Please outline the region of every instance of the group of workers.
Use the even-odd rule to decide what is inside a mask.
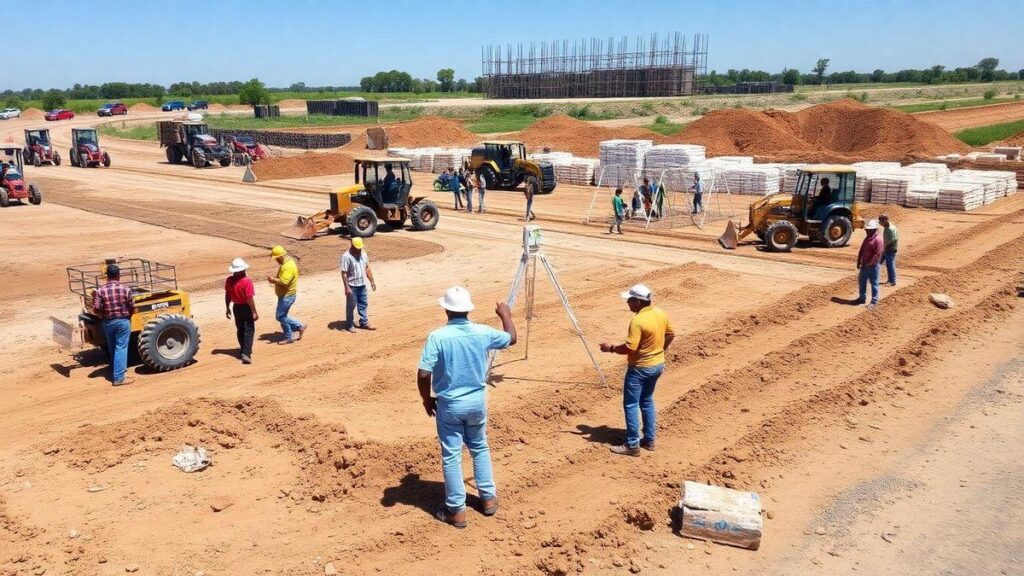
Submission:
[[[485,198],[487,183],[485,176],[479,171],[471,170],[461,166],[457,171],[450,165],[438,178],[442,190],[450,190],[454,196],[454,210],[460,210],[464,208],[467,213],[473,213],[473,192],[478,195],[478,213],[485,212]]]
[[[859,297],[850,304],[859,305],[867,304],[872,308],[877,304],[880,288],[880,274],[881,264],[885,263],[887,279],[885,283],[889,286],[896,286],[896,272],[895,263],[898,250],[899,236],[898,230],[886,214],[881,214],[877,220],[871,219],[865,225],[865,237],[858,251],[857,262]],[[869,303],[867,299],[867,288],[869,283],[871,287],[871,296]],[[879,226],[883,231],[879,235]]]
[[[664,203],[666,192],[664,185],[660,184],[656,186],[651,184],[649,178],[643,178],[642,183],[635,191],[630,204],[628,208],[622,197],[623,190],[621,186],[616,189],[612,201],[613,213],[609,233],[615,233],[622,234],[621,225],[626,220],[638,216],[649,216],[654,219],[658,219],[664,216]],[[691,213],[695,215],[703,212],[703,200],[704,186],[699,173],[694,173],[694,182],[690,189],[693,194],[693,205]]]

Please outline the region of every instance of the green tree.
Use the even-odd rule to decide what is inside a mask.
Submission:
[[[442,92],[452,92],[454,89],[454,77],[455,73],[453,69],[449,68],[438,70],[436,77]]]
[[[781,76],[781,80],[783,84],[791,85],[795,85],[800,83],[800,74],[798,70],[794,69],[784,69]]]
[[[16,108],[20,109],[23,103],[20,97],[13,95],[8,97],[5,101],[4,106],[8,108]]]
[[[65,98],[62,92],[56,89],[51,89],[46,92],[42,98],[42,105],[45,110],[51,110],[63,107],[65,103]]]
[[[979,61],[976,67],[980,72],[980,80],[984,82],[989,82],[993,80],[995,75],[994,72],[999,63],[999,58],[987,57]]]
[[[882,69],[876,69],[871,73],[870,78],[871,82],[881,82],[885,74]]]
[[[253,78],[242,85],[239,91],[239,100],[241,104],[249,104],[254,105],[271,103],[270,93],[262,82],[256,78]]]
[[[812,70],[816,78],[816,82],[818,85],[822,84],[825,72],[826,72],[830,62],[830,58],[819,58],[816,63],[815,67]]]

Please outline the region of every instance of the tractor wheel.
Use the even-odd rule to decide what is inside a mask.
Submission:
[[[110,167],[111,163],[111,159],[108,153],[104,151],[103,155],[103,159],[102,163],[104,167]]]
[[[766,238],[765,231],[761,230],[763,231],[756,231],[755,233],[756,235],[762,243],[766,243]]]
[[[225,167],[229,166],[232,162],[232,157],[229,155],[224,157],[219,160],[219,163],[221,167]]]
[[[795,225],[789,221],[783,220],[769,225],[765,232],[767,250],[775,252],[789,252],[796,244],[799,234]]]
[[[89,160],[87,156],[79,152],[77,155],[78,161],[78,166],[82,168],[89,168]]]
[[[827,218],[823,223],[819,233],[819,241],[823,246],[831,248],[842,247],[848,244],[853,232],[853,228],[852,223],[849,218],[843,215],[834,215]]]
[[[352,237],[370,237],[374,235],[378,224],[378,219],[373,209],[364,205],[357,205],[351,209],[347,217],[347,223]]]
[[[205,154],[197,148],[193,150],[191,159],[191,163],[195,168],[200,169],[205,167],[207,162]]]
[[[42,163],[42,161],[39,155],[37,154],[33,154],[32,157],[32,163],[34,167],[40,167]]]
[[[55,151],[53,155],[53,161],[52,161],[54,166],[60,166],[61,164],[61,157],[59,153]]]
[[[485,165],[480,168],[479,174],[483,176],[485,180],[485,189],[494,189],[499,190],[503,188],[498,181],[497,176],[493,169],[489,165]]]
[[[165,314],[154,318],[143,327],[138,339],[138,348],[139,356],[143,363],[154,370],[163,372],[184,367],[193,361],[200,344],[200,334],[198,328],[192,319],[180,314]]]
[[[0,207],[5,208],[9,206],[10,202],[7,190],[3,188],[0,188]]]
[[[29,184],[29,202],[34,205],[40,205],[42,201],[42,196],[41,191],[33,184]]]
[[[439,211],[436,205],[432,202],[428,200],[424,200],[412,206],[410,217],[411,223],[414,230],[431,230],[436,227],[439,219]]]
[[[69,157],[71,165],[77,167],[78,165],[78,158],[76,154],[74,149],[70,149],[69,152]]]
[[[438,192],[443,190],[444,186],[443,185],[439,179],[435,179],[433,183],[433,190]]]

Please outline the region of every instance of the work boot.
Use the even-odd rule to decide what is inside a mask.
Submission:
[[[624,444],[622,445],[614,446],[610,448],[610,451],[615,454],[621,455],[634,456],[640,456],[640,447],[630,447]]]
[[[640,447],[646,450],[651,451],[655,451],[655,440],[647,441],[643,441],[643,439],[640,443]]]
[[[295,338],[296,341],[301,340],[308,326],[308,324],[303,324],[301,328],[298,331],[297,338]]]
[[[497,513],[498,509],[498,501],[496,497],[489,499],[482,499],[483,513],[486,516],[493,516]]]
[[[241,362],[244,364],[251,364],[252,362],[251,358],[250,356],[246,354],[242,354],[241,357]]]
[[[861,298],[851,301],[850,300],[850,305],[862,305],[866,303],[866,299],[862,298]]]
[[[465,510],[453,513],[445,507],[436,512],[435,516],[438,520],[457,528],[464,528],[468,525],[466,518]]]
[[[112,385],[115,386],[120,386],[127,385],[131,384],[135,382],[135,377],[126,377],[121,380],[113,382]]]

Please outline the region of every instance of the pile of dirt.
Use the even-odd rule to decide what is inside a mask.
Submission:
[[[306,109],[306,100],[302,99],[287,99],[276,102],[280,109],[287,109],[285,108],[294,109]]]
[[[44,119],[45,113],[41,110],[33,107],[23,110],[21,114],[21,118],[25,119],[34,120],[39,120]]]
[[[404,147],[457,146],[472,146],[480,141],[479,136],[467,130],[461,121],[435,116],[428,116],[411,121],[385,125],[390,145]],[[359,142],[354,141],[349,146],[357,146],[365,149],[365,132],[359,136]]]
[[[149,112],[155,112],[160,110],[159,108],[143,102],[132,105],[129,109],[130,112],[144,113]]]
[[[267,158],[253,164],[252,169],[258,180],[262,181],[282,179],[343,174],[351,172],[353,168],[353,160],[351,155],[347,153],[318,153],[310,152],[302,155]]]
[[[556,151],[570,152],[577,156],[597,158],[599,154],[599,145],[601,141],[615,139],[636,139],[653,140],[656,144],[670,141],[667,137],[637,126],[628,126],[616,128],[603,127],[565,115],[556,115],[539,120],[519,133],[518,138],[524,142],[532,152],[546,148]]]
[[[744,154],[780,161],[838,161],[881,160],[894,161],[920,159],[942,154],[967,151],[968,147],[945,131],[904,112],[868,106],[851,99],[837,101],[815,106],[793,113],[776,110],[754,111],[742,109],[727,109],[714,111],[685,127],[673,140],[677,142],[705,145],[709,156]]]
[[[210,103],[208,106],[208,112],[223,112],[227,110],[227,108],[225,105],[218,103]]]

